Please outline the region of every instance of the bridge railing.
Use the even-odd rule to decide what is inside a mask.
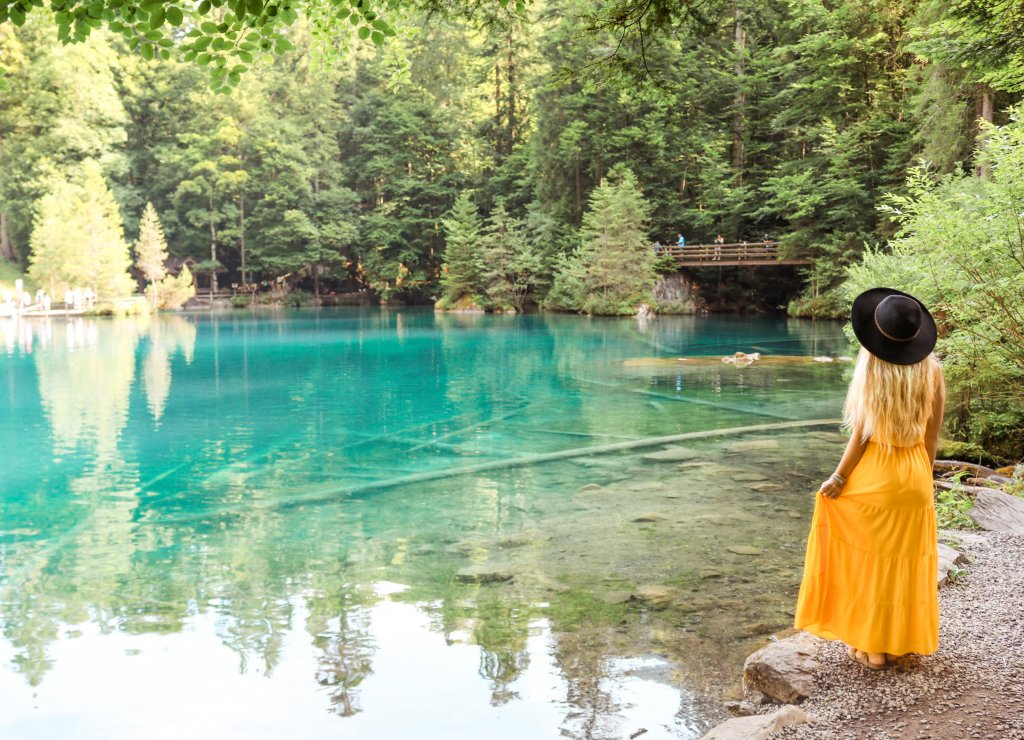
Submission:
[[[778,260],[778,243],[774,241],[761,242],[717,244],[673,245],[653,246],[652,248],[657,256],[670,256],[681,262],[689,262],[763,260]]]

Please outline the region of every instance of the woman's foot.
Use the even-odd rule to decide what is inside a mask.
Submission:
[[[870,653],[865,651],[857,650],[851,646],[848,646],[847,651],[848,656],[856,662],[872,670],[882,670],[887,664],[887,655],[883,653]]]

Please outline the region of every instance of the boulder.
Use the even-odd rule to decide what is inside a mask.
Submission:
[[[733,481],[742,482],[756,482],[768,480],[767,476],[760,473],[752,472],[739,472],[730,476]]]
[[[732,454],[751,452],[756,451],[775,450],[779,449],[779,445],[777,441],[773,439],[755,439],[753,440],[745,440],[733,442],[726,447],[726,452]]]
[[[769,714],[748,716],[731,719],[717,726],[703,736],[702,740],[763,740],[784,727],[811,722],[811,717],[802,709],[792,706],[785,706]]]
[[[699,457],[699,453],[691,449],[684,447],[672,447],[643,455],[643,460],[658,462],[681,462],[690,460]]]
[[[666,521],[666,517],[654,513],[650,514],[645,514],[630,520],[634,523],[654,523],[664,521]]]
[[[761,692],[779,703],[798,703],[813,694],[816,689],[814,674],[819,666],[816,656],[819,646],[825,641],[804,631],[790,637],[774,642],[750,655],[744,663],[743,687]]]
[[[966,514],[983,529],[1010,534],[1024,535],[1024,500],[1002,491],[980,488],[976,494],[974,505]]]

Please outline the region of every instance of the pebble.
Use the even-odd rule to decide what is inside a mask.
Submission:
[[[891,669],[872,673],[850,662],[839,642],[824,643],[819,654],[818,692],[800,706],[816,719],[813,725],[786,728],[772,734],[770,738],[798,738],[802,740],[839,740],[849,737],[877,738],[904,737],[913,728],[927,737],[949,740],[971,737],[996,739],[1024,738],[1024,714],[1020,710],[1019,687],[1024,684],[1024,567],[1024,536],[986,532],[963,539],[968,556],[974,559],[963,576],[940,590],[940,649],[930,656],[907,656]]]

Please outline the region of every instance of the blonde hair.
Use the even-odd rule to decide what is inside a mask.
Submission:
[[[852,431],[859,427],[863,441],[874,440],[883,450],[890,451],[896,446],[911,446],[922,438],[931,413],[940,370],[937,360],[931,355],[913,365],[899,365],[882,360],[861,348],[844,406],[844,426]]]

